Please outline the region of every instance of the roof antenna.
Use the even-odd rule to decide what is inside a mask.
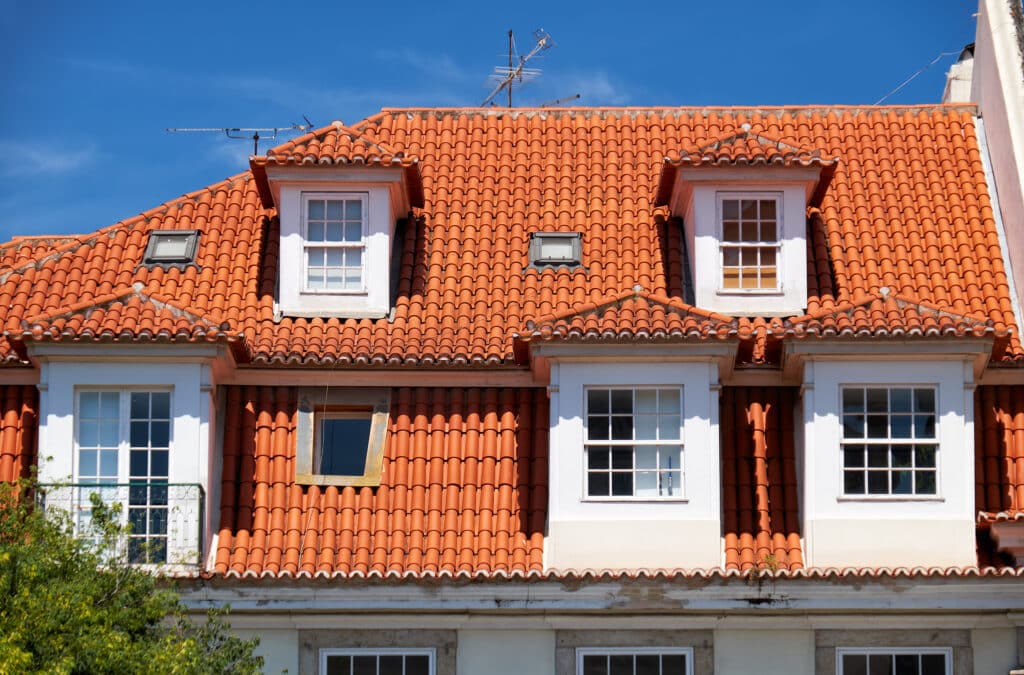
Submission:
[[[295,124],[285,127],[253,128],[230,127],[212,128],[168,128],[164,130],[171,133],[192,132],[223,132],[229,139],[238,140],[253,140],[253,154],[258,156],[259,152],[258,146],[261,139],[275,140],[279,133],[289,131],[305,132],[314,126],[307,117],[303,114],[304,124]],[[259,132],[266,132],[262,137]]]
[[[499,82],[481,104],[481,108],[492,103],[493,99],[503,90],[507,90],[508,107],[513,108],[513,84],[517,83],[521,85],[540,75],[541,71],[537,69],[530,69],[525,67],[526,63],[532,58],[554,46],[553,40],[549,33],[540,28],[533,32],[536,43],[529,53],[524,56],[519,56],[516,52],[514,35],[512,30],[508,30],[508,66],[496,66],[490,78]]]

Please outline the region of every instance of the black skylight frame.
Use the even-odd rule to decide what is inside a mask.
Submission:
[[[536,267],[552,267],[557,266],[578,267],[582,265],[582,233],[576,232],[535,232],[530,234],[529,251],[529,257],[530,265]],[[561,258],[543,257],[543,244],[547,242],[560,241],[568,241],[571,245],[571,257]]]
[[[198,246],[199,230],[156,230],[149,233],[147,246],[142,261],[143,266],[157,267],[176,266],[186,266],[194,263]],[[161,238],[185,239],[185,250],[183,255],[158,255],[158,248]]]

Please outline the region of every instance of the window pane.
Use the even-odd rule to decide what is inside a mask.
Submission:
[[[685,675],[686,671],[686,654],[674,654],[672,655],[666,655],[662,656],[662,675]]]
[[[892,475],[892,490],[893,494],[913,494],[913,483],[912,478],[913,472],[909,471],[895,471]]]
[[[429,675],[430,657],[426,655],[411,655],[406,657],[405,662],[405,675]]]
[[[318,429],[321,435],[320,446],[320,466],[319,473],[327,475],[360,475],[364,474],[371,422],[370,418],[328,418],[322,419]]]
[[[79,454],[79,474],[85,476],[96,476],[98,469],[98,452],[94,450],[82,450]]]
[[[611,418],[611,434],[613,440],[633,440],[633,417],[629,416],[617,416]]]
[[[658,436],[658,418],[654,415],[636,415],[636,439],[641,440],[656,440]]]
[[[639,469],[654,469],[658,468],[658,448],[654,447],[638,447],[636,450],[636,467]]]
[[[163,421],[154,421],[151,425],[151,447],[162,448],[169,446],[169,434],[170,426],[169,422]]]
[[[120,415],[120,394],[117,392],[102,392],[100,395],[100,416],[104,418],[112,418],[117,419]]]
[[[862,654],[844,654],[842,657],[843,675],[867,675],[867,656]]]
[[[343,250],[339,249],[328,249],[326,252],[326,265],[329,266],[338,267],[343,265]]]
[[[870,471],[868,474],[868,494],[887,494],[889,491],[889,475],[887,471]]]
[[[888,467],[889,463],[889,449],[885,446],[868,446],[868,467]]]
[[[919,446],[915,446],[915,463],[917,467],[935,467],[935,456],[936,454],[934,446]]]
[[[667,415],[661,417],[659,421],[659,439],[666,440],[678,440],[680,437],[680,425],[681,423],[679,415]]]
[[[777,241],[777,226],[775,221],[769,220],[762,220],[761,225],[761,240],[766,242]]]
[[[330,200],[326,202],[326,220],[342,220],[344,216],[343,213],[343,207],[345,202],[341,200]]]
[[[150,397],[148,393],[136,392],[130,393],[130,414],[133,419],[148,419],[150,416]]]
[[[309,222],[307,230],[307,237],[310,242],[320,242],[324,241],[324,235],[325,229],[323,223],[315,222]]]
[[[874,388],[866,389],[866,400],[868,412],[888,412],[888,392],[886,389]]]
[[[726,220],[722,222],[723,228],[723,241],[730,242],[739,242],[739,223],[734,220]]]
[[[636,656],[635,669],[635,675],[661,675],[660,670],[660,657],[656,654],[639,654]]]
[[[935,438],[935,417],[931,414],[919,414],[914,416],[914,434],[915,438]]]
[[[403,656],[391,654],[389,655],[380,655],[379,671],[380,675],[403,675]]]
[[[325,212],[324,200],[309,200],[307,206],[308,216],[310,220],[323,220]]]
[[[587,494],[590,496],[610,496],[610,481],[609,474],[605,473],[590,473],[588,476],[588,487]]]
[[[350,200],[346,202],[345,217],[348,220],[362,220],[362,202],[359,200]]]
[[[100,436],[99,440],[101,445],[107,447],[116,447],[119,443],[119,423],[116,416],[111,420],[104,419],[100,424]]]
[[[732,199],[722,200],[722,205],[723,219],[735,219],[739,217],[739,201]]]
[[[864,473],[859,471],[853,472],[848,471],[844,473],[844,494],[865,494],[865,478]]]
[[[843,432],[844,438],[864,438],[865,422],[864,415],[857,415],[847,414],[843,416]]]
[[[869,671],[870,675],[893,675],[892,670],[892,656],[889,654],[873,654],[869,656]]]
[[[927,470],[925,471],[919,471],[915,473],[915,492],[918,494],[937,494],[936,483],[936,475],[934,470]]]
[[[659,408],[660,412],[670,414],[678,414],[680,411],[680,389],[664,389],[659,391]]]
[[[118,475],[117,459],[117,451],[101,451],[98,453],[100,476],[115,477]]]
[[[351,661],[351,656],[328,656],[326,660],[327,664],[326,671],[326,675],[350,675]]]
[[[912,412],[911,390],[904,388],[890,390],[891,406],[893,412]]]
[[[915,389],[915,410],[923,412],[935,412],[935,394],[934,390],[921,388],[922,389]]]
[[[864,410],[863,390],[857,389],[844,389],[842,393],[843,407],[843,412],[860,412]]]
[[[909,415],[891,415],[891,438],[911,438],[911,423],[912,417]]]
[[[844,449],[844,467],[863,467],[865,463],[864,446],[846,446]]]
[[[626,654],[611,654],[609,660],[609,675],[633,675],[633,656]]]
[[[658,390],[643,389],[636,392],[636,413],[654,413],[658,412]]]
[[[594,447],[588,449],[587,453],[588,457],[588,468],[593,469],[605,469],[609,468],[609,452],[607,448],[592,448]]]
[[[79,396],[79,402],[80,416],[84,418],[95,418],[99,417],[99,392],[82,392]]]
[[[612,449],[612,469],[633,469],[633,463],[634,453],[632,448],[625,449]]]
[[[682,495],[682,481],[681,472],[677,470],[662,473],[661,492],[662,496],[667,496],[678,497]]]
[[[630,390],[611,390],[611,412],[614,414],[633,414],[633,392]]]
[[[87,447],[97,447],[99,444],[99,426],[95,421],[89,420],[82,420],[79,424],[78,437],[80,446]]]
[[[329,242],[339,242],[343,241],[343,227],[342,223],[332,222],[328,222],[326,228],[326,234],[325,239]]]
[[[168,476],[168,451],[162,450],[156,450],[150,452],[151,471],[150,475],[156,477],[164,477]]]
[[[884,415],[867,415],[867,438],[887,438],[888,430],[888,417]]]
[[[607,414],[609,411],[609,392],[606,390],[588,390],[588,411],[591,415],[596,414]]]
[[[892,467],[910,467],[912,464],[911,447],[892,447]]]
[[[658,474],[652,471],[650,472],[642,471],[636,473],[636,483],[635,496],[642,497],[655,497],[659,495],[658,484]]]
[[[921,675],[946,675],[946,656],[943,654],[926,654],[921,656]]]
[[[607,657],[603,655],[584,655],[583,660],[583,675],[608,675],[607,661]]]
[[[377,657],[370,655],[357,655],[353,657],[353,675],[377,675],[376,666]]]
[[[919,656],[916,654],[898,654],[894,656],[895,666],[895,671],[896,675],[918,675]]]
[[[632,496],[633,492],[633,477],[631,473],[614,473],[612,476],[612,496]]]
[[[756,219],[758,216],[758,205],[756,200],[743,199],[745,200],[741,200],[741,217],[745,219]]]
[[[767,199],[765,200],[760,200],[759,207],[759,215],[762,220],[777,220],[776,201],[773,199]]]

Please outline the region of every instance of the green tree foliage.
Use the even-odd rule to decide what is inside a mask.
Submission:
[[[205,621],[193,622],[165,580],[130,564],[118,552],[117,540],[125,533],[120,526],[119,507],[107,507],[93,496],[93,538],[74,538],[69,518],[60,511],[45,514],[24,496],[33,494],[33,485],[27,482],[0,485],[0,673],[114,673],[255,673],[261,670],[262,658],[252,655],[258,640],[243,640],[230,634],[222,612],[211,612]]]

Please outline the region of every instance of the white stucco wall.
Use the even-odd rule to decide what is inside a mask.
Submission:
[[[458,635],[457,660],[457,675],[525,675],[554,675],[555,631],[521,630],[459,630]]]
[[[787,675],[815,675],[814,650],[814,633],[810,630],[716,630],[714,636],[715,672],[724,674],[783,673]]]
[[[696,361],[619,363],[615,362],[569,361],[552,364],[549,530],[545,546],[546,566],[554,568],[707,568],[721,565],[720,497],[717,364],[709,359]],[[662,501],[587,499],[584,492],[585,478],[583,443],[585,388],[589,386],[675,386],[683,386],[683,500]]]
[[[1016,629],[1011,628],[1004,629],[978,629],[972,631],[972,641],[974,660],[974,674],[979,675],[990,674],[1001,675],[1020,665],[1017,661]]]
[[[1007,0],[979,0],[971,97],[979,106],[979,112],[984,121],[990,155],[1003,221],[1005,225],[1018,303],[1024,305],[1024,73]]]
[[[974,529],[973,372],[969,361],[954,358],[931,361],[812,360],[805,366],[804,409],[805,452],[803,485],[806,553],[809,565],[822,567],[873,566],[967,566],[976,564]],[[841,389],[844,385],[857,386],[888,385],[930,386],[937,388],[936,434],[939,445],[938,458],[937,495],[912,498],[893,495],[878,498],[843,496],[841,438]],[[942,541],[944,546],[934,547],[934,541]]]
[[[264,658],[263,672],[269,675],[279,675],[283,673],[290,675],[295,675],[299,673],[299,654],[298,631],[286,629],[259,629],[247,630],[238,629],[231,631],[237,636],[244,639],[255,637],[260,637],[260,643],[254,653]]]

